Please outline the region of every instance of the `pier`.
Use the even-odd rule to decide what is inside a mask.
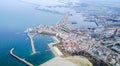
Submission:
[[[34,66],[34,65],[26,61],[26,60],[19,57],[13,53],[14,48],[13,47],[10,51],[10,55],[11,55],[17,59],[21,61],[27,65],[30,66]]]
[[[35,54],[36,53],[34,44],[32,36],[28,33],[29,34],[27,34],[30,40],[32,49],[32,54]]]

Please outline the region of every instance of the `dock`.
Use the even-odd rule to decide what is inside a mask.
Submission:
[[[17,59],[21,61],[27,65],[30,66],[34,66],[34,65],[26,61],[26,60],[19,57],[13,53],[14,48],[13,47],[10,51],[10,55],[11,55]]]
[[[35,54],[36,53],[34,44],[32,36],[29,34],[27,34],[30,40],[32,49],[32,54]]]

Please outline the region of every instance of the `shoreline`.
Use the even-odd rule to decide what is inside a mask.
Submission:
[[[69,58],[71,57],[62,58],[63,54],[61,54],[62,52],[55,46],[55,47],[52,46],[58,43],[60,43],[59,39],[55,36],[50,36],[56,41],[53,43],[49,43],[48,45],[50,49],[53,53],[55,56],[55,57],[42,64],[38,65],[41,66],[55,66],[59,64],[57,63],[61,62],[58,60],[63,59],[64,61],[64,63],[62,63],[63,66],[65,65],[74,66],[78,66],[78,63],[75,63],[67,59],[68,58]],[[90,63],[87,63],[91,65],[89,66],[93,66],[93,65],[87,58],[84,58],[84,60],[88,60],[86,61]],[[78,58],[76,55],[77,59],[78,60],[83,60],[83,57],[82,59],[79,55]],[[73,61],[74,60],[76,60],[76,57],[75,59],[73,55]],[[66,62],[69,62],[67,65]],[[59,52],[61,52],[60,55]],[[57,49],[55,49],[56,47]],[[56,50],[58,50],[60,51],[58,51]],[[83,62],[85,63],[87,62]],[[56,60],[56,58],[57,58],[57,59]],[[82,61],[79,61],[80,62]],[[53,64],[53,62],[54,62],[54,63]],[[60,64],[60,65],[61,65],[62,64]],[[74,65],[71,65],[72,64]],[[71,59],[72,59],[72,58],[71,58]]]
[[[56,42],[56,43],[60,43],[59,39],[55,36],[51,36],[53,40],[54,39]]]
[[[60,43],[60,42],[56,36],[51,36],[52,38],[55,42],[49,43],[48,45],[51,50],[56,57],[59,56],[63,56],[62,52],[55,46],[53,48],[53,45]]]
[[[48,44],[48,45],[50,49],[53,53],[55,56],[55,57],[49,60],[44,63],[39,65],[40,66],[46,66],[48,64],[52,62],[57,61],[57,59],[55,58],[64,59],[60,57],[64,56],[63,55],[61,51],[56,47],[54,47],[52,46],[58,43],[60,43],[60,42],[56,36],[51,36],[54,41],[54,42]],[[54,64],[54,63],[53,62],[53,64]]]

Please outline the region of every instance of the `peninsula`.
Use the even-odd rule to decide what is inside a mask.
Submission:
[[[75,24],[70,22],[69,21],[69,15],[67,12],[64,17],[60,22],[53,26],[41,25],[35,26],[37,27],[27,29],[26,32],[33,35],[33,34],[37,35],[42,34],[55,36],[60,42],[56,44],[55,43],[52,47],[58,54],[59,55],[63,57],[67,56],[83,56],[89,59],[89,61],[93,63],[94,66],[99,65],[103,65],[108,66],[110,65],[119,66],[120,57],[119,52],[116,52],[110,49],[112,44],[113,47],[114,45],[115,47],[117,43],[117,46],[119,46],[119,42],[120,41],[116,40],[116,36],[119,34],[116,33],[119,32],[119,28],[118,26],[114,26],[114,24],[113,23],[113,27],[106,27],[103,25],[102,27],[99,23],[97,27],[81,28],[76,28],[71,26],[71,25]],[[110,44],[106,43],[107,41],[111,43]],[[77,23],[77,22],[75,23],[76,25]],[[97,21],[96,23],[98,23]],[[117,31],[116,30],[117,28]],[[63,53],[63,56],[62,55]]]

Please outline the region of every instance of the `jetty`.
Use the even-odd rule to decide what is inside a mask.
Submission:
[[[14,48],[13,47],[10,51],[10,55],[11,55],[17,59],[21,61],[27,65],[30,66],[34,66],[34,65],[26,61],[26,60],[19,57],[13,53]]]
[[[35,54],[36,53],[34,43],[32,36],[32,34],[31,36],[28,32],[27,35],[29,37],[31,44],[32,50],[32,54]]]

